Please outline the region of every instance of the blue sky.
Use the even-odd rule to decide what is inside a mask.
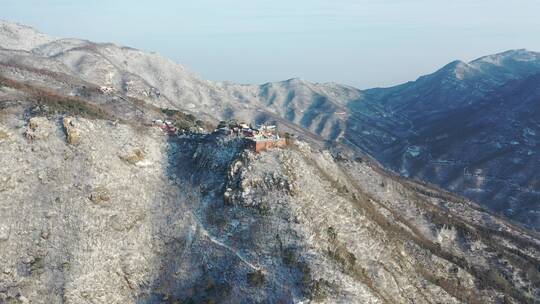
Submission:
[[[185,65],[206,79],[231,81],[243,83],[260,83],[297,77],[316,82],[339,82],[362,88],[391,85],[415,79],[419,76],[431,72],[454,59],[471,60],[477,57],[510,49],[525,48],[540,52],[540,1],[536,0],[445,0],[332,0],[199,0],[195,1],[169,0],[92,0],[0,0],[0,18],[33,26],[46,33],[61,37],[77,37],[102,42],[112,42],[159,53]]]

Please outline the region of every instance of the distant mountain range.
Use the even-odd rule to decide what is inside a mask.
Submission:
[[[368,152],[388,167],[406,176],[417,177],[473,199],[493,210],[534,228],[540,228],[540,159],[539,155],[540,115],[540,54],[523,50],[517,50],[484,57],[468,63],[457,61],[449,64],[433,74],[421,77],[415,81],[391,88],[366,90],[360,100],[350,102],[348,106],[354,119],[349,120],[345,138],[353,144]]]
[[[77,39],[57,39],[40,33],[29,27],[0,21],[0,61],[3,76],[28,82],[72,95],[89,94],[80,90],[82,84],[96,84],[133,98],[142,99],[159,107],[182,110],[210,120],[234,118],[258,122],[278,122],[283,129],[322,144],[338,143],[369,154],[387,167],[405,176],[424,180],[467,197],[530,228],[540,229],[540,163],[538,144],[540,133],[540,54],[524,50],[515,50],[480,58],[469,63],[454,61],[434,73],[395,87],[364,90],[333,83],[318,84],[296,79],[258,85],[244,85],[203,80],[182,66],[158,55],[108,43],[98,43]],[[120,105],[96,97],[96,103],[105,108]],[[145,116],[125,103],[126,115]]]

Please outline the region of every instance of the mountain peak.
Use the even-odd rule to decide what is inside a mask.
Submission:
[[[56,38],[46,35],[40,32],[32,27],[0,19],[0,48],[29,51],[38,46],[55,40]]]
[[[470,64],[482,64],[503,65],[510,61],[519,61],[523,62],[540,61],[540,53],[531,51],[524,49],[517,49],[513,50],[510,50],[503,52],[495,54],[484,56],[470,62]]]
[[[454,78],[460,80],[466,79],[480,75],[484,75],[504,82],[510,79],[525,77],[532,74],[536,73],[540,67],[540,53],[529,51],[525,49],[516,49],[481,57],[468,63],[460,60],[456,60],[449,63],[434,73],[429,75],[420,77],[420,79],[433,79],[433,77],[441,78]]]
[[[525,49],[516,49],[482,57],[470,62],[469,65],[479,70],[483,73],[490,76],[500,82],[504,82],[509,80],[522,78],[537,73],[540,68],[540,53],[529,51]]]
[[[455,60],[446,65],[434,73],[426,76],[432,79],[432,77],[455,78],[461,80],[465,79],[475,69],[467,63],[460,60]],[[427,77],[424,76],[420,78]]]
[[[295,78],[291,78],[284,81],[285,82],[291,84],[303,84],[307,83],[307,81],[303,79],[298,77],[293,77]]]
[[[451,62],[443,67],[442,70],[449,70],[453,71],[457,69],[462,69],[467,67],[468,65],[469,64],[465,62],[460,60],[455,60]]]

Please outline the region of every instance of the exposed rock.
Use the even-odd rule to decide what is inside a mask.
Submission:
[[[135,164],[142,161],[144,159],[145,155],[144,151],[142,149],[138,148],[134,148],[128,152],[119,156],[121,159],[131,164]]]
[[[232,198],[233,193],[232,192],[232,188],[227,188],[226,191],[225,190],[223,197],[224,195],[224,200],[226,204],[230,204],[233,200],[233,196]]]
[[[33,117],[29,120],[25,134],[26,138],[30,140],[35,140],[46,139],[49,135],[55,128],[53,124],[45,117]]]
[[[11,135],[2,129],[0,127],[0,143],[4,142],[4,141],[8,140]]]
[[[29,127],[31,131],[35,131],[38,127],[39,126],[39,122],[37,121],[41,121],[45,118],[36,117],[32,117],[29,121],[28,126]]]
[[[89,198],[93,203],[98,204],[105,202],[107,202],[111,199],[108,190],[103,187],[98,187],[93,190]]]
[[[46,240],[49,239],[50,233],[48,229],[44,229],[40,234],[41,237]]]
[[[66,142],[72,145],[77,145],[80,143],[81,139],[81,134],[79,130],[75,127],[75,122],[74,118],[70,117],[65,117],[63,120],[63,126],[66,133]]]

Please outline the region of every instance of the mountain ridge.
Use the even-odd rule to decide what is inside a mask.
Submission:
[[[445,133],[448,108],[426,125],[417,124],[430,117],[414,117],[415,109],[395,111],[395,100],[383,100],[396,92],[364,92],[340,85],[306,83],[296,80],[261,85],[218,84],[196,78],[168,60],[119,46],[72,39],[38,46],[34,52],[0,49],[0,303],[213,303],[441,303],[535,303],[540,294],[540,238],[536,232],[515,225],[467,199],[430,185],[393,174],[360,150],[371,148],[390,153],[394,151],[421,158],[437,145],[421,146],[416,141],[434,136],[422,133],[437,125]],[[293,131],[285,147],[255,154],[246,138],[213,133],[216,119],[240,118],[253,123],[276,122],[281,130]],[[515,101],[524,109],[534,102],[536,75],[525,80],[515,79],[493,97],[498,105],[517,90],[525,94]],[[486,99],[471,104],[466,113],[497,111]],[[182,131],[175,133],[155,120],[169,120]],[[533,145],[535,128],[521,134]],[[485,127],[505,135],[505,124]],[[512,116],[525,117],[521,112],[513,111]],[[434,142],[445,146],[443,137]],[[411,85],[409,92],[422,87]],[[536,114],[528,112],[533,122]]]
[[[470,159],[465,155],[440,153],[441,147],[455,145],[466,151],[465,141],[459,141],[456,124],[461,114],[469,120],[458,123],[464,126],[476,124],[472,115],[465,115],[467,109],[486,104],[487,99],[497,100],[503,106],[511,96],[502,92],[508,82],[523,81],[540,71],[540,53],[519,49],[486,56],[468,62],[454,61],[433,73],[394,87],[363,90],[334,83],[319,84],[293,78],[279,82],[260,84],[238,84],[204,80],[181,65],[157,55],[115,45],[75,39],[60,39],[41,44],[24,54],[4,49],[0,63],[24,65],[63,73],[100,86],[109,87],[132,98],[145,100],[158,107],[179,110],[213,121],[233,118],[260,123],[279,123],[283,129],[324,146],[332,142],[341,143],[370,154],[389,168],[403,175],[422,179],[476,200],[491,209],[534,228],[540,227],[540,217],[532,202],[523,205],[534,208],[518,216],[509,213],[511,203],[522,195],[529,196],[526,190],[532,186],[520,182],[517,190],[498,187],[477,188],[466,185],[465,169],[483,164],[488,166],[485,177],[495,176],[514,185],[510,172],[501,172],[501,166],[512,167],[518,156],[501,155],[495,158],[496,153],[486,152],[491,146],[477,147],[487,153]],[[510,145],[515,141],[509,134],[520,134],[526,129],[535,130],[534,120],[522,126],[510,124],[501,145]],[[462,129],[477,134],[469,139],[480,143],[486,135],[470,127]],[[22,81],[24,75],[14,70],[10,75]],[[80,94],[70,86],[63,88],[67,94]],[[438,130],[439,134],[427,135],[429,129]],[[432,147],[437,152],[436,159],[429,152]],[[424,134],[427,142],[420,142],[420,134]],[[458,165],[456,159],[468,160]],[[0,37],[0,46],[6,46],[1,41],[8,40]],[[444,164],[453,164],[446,171]],[[498,91],[506,97],[501,101]],[[410,157],[420,152],[420,158]],[[525,155],[526,160],[534,155]],[[497,131],[503,127],[492,127]],[[498,146],[499,139],[492,144]],[[477,190],[485,194],[478,195]]]

